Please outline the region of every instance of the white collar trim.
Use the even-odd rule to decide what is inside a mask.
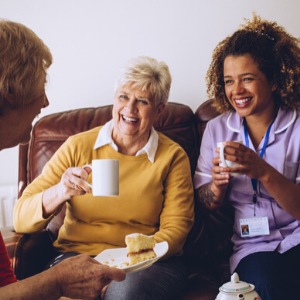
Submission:
[[[286,129],[292,124],[293,124],[296,119],[297,113],[296,114],[296,110],[294,107],[293,115],[292,119],[283,127],[275,131],[275,134],[280,133]]]
[[[232,114],[232,112],[231,112],[228,117],[227,120],[227,127],[231,130],[238,133],[241,131],[238,129],[236,129],[230,126],[229,121]]]
[[[297,115],[296,110],[294,107],[293,114],[293,115],[290,121],[283,127],[279,129],[274,132],[276,134],[280,133],[285,130],[292,124],[293,124],[296,119]],[[240,130],[232,127],[229,123],[230,117],[231,119],[232,112],[231,112],[228,117],[227,120],[227,127],[231,130],[235,132],[240,133]]]
[[[101,129],[98,134],[94,147],[94,151],[95,150],[108,144],[109,145],[115,150],[118,151],[118,147],[117,146],[114,142],[112,138],[112,131],[114,126],[113,119],[109,121],[108,121]],[[154,128],[152,126],[149,139],[146,145],[136,153],[136,157],[137,156],[147,153],[148,158],[152,163],[154,163],[156,153],[158,146],[158,135]]]

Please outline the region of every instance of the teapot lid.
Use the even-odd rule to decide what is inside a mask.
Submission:
[[[254,285],[241,281],[239,281],[239,277],[237,273],[234,273],[231,277],[231,282],[230,282],[223,284],[221,288],[220,287],[220,291],[228,293],[234,293],[249,292],[253,290],[254,290]]]

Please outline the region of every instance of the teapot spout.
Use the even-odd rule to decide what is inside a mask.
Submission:
[[[244,295],[242,294],[238,294],[237,296],[237,300],[244,300]]]

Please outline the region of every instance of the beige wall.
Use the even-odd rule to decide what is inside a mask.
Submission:
[[[206,98],[205,74],[210,62],[212,51],[219,41],[237,29],[245,17],[250,19],[253,10],[265,18],[276,21],[294,35],[300,38],[300,23],[299,19],[300,1],[295,0],[138,0],[0,0],[0,17],[23,23],[37,33],[51,49],[55,61],[49,72],[49,83],[46,91],[51,104],[40,116],[60,111],[90,106],[99,106],[111,103],[113,98],[113,87],[118,69],[130,58],[141,55],[147,55],[166,62],[169,66],[173,79],[170,97],[170,101],[185,103],[195,110]],[[0,185],[17,184],[18,147],[0,152]]]

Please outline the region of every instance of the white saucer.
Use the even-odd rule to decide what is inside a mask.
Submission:
[[[145,269],[149,267],[168,252],[168,244],[165,240],[165,242],[157,243],[154,248],[154,252],[156,253],[156,257],[152,259],[147,260],[131,266],[129,266],[129,259],[127,256],[127,249],[125,248],[109,249],[105,250],[95,257],[96,260],[103,264],[111,267],[115,267],[124,270],[126,274],[136,272]]]

